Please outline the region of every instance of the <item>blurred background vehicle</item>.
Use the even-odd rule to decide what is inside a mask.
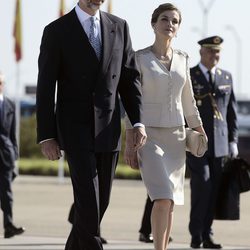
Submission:
[[[236,101],[238,105],[237,109],[238,113],[239,133],[239,145],[238,143],[239,151],[239,156],[248,161],[249,164],[250,162],[250,100],[242,100],[244,99]]]

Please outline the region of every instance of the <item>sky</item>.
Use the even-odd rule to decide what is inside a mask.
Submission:
[[[250,65],[248,56],[250,56],[249,48],[250,38],[250,19],[249,14],[250,4],[250,0],[173,0],[170,2],[174,4],[182,11],[182,22],[177,37],[173,42],[173,47],[187,52],[190,57],[190,67],[195,66],[199,61],[199,46],[196,42],[207,36],[218,35],[224,38],[223,47],[221,54],[221,58],[218,66],[223,69],[230,71],[233,75],[235,95],[239,99],[250,99]],[[59,0],[44,0],[40,1],[32,0],[21,0],[22,4],[22,35],[23,43],[22,50],[23,56],[21,62],[16,65],[14,50],[13,28],[15,9],[15,0],[0,0],[0,71],[4,73],[6,77],[5,92],[11,97],[21,96],[23,99],[25,92],[24,90],[26,85],[36,85],[37,75],[38,71],[37,62],[42,33],[45,26],[52,21],[59,17]],[[152,30],[150,22],[153,11],[159,4],[166,3],[166,1],[154,0],[112,0],[112,13],[124,19],[128,22],[133,45],[135,50],[150,46],[154,41],[154,34]],[[66,11],[70,11],[78,1],[72,0],[65,0],[66,7]],[[107,8],[107,0],[102,7],[105,12]]]

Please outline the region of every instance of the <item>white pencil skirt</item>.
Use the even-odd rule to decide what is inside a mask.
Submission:
[[[139,150],[138,155],[140,163],[140,170],[143,181],[146,187],[151,200],[162,199],[172,199],[176,205],[184,205],[184,189],[185,167],[186,154],[185,149],[185,130],[184,126],[179,126],[171,128],[146,127],[147,136],[148,136],[146,144]]]

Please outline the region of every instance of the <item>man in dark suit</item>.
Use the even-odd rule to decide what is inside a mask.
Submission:
[[[38,141],[41,145],[42,152],[49,160],[56,160],[61,156],[60,149],[65,151],[69,165],[74,195],[75,214],[73,227],[66,244],[66,250],[102,250],[102,244],[98,233],[100,223],[109,202],[111,187],[118,158],[118,153],[121,147],[120,140],[121,125],[120,116],[119,96],[134,128],[134,151],[144,144],[146,139],[145,129],[141,123],[141,86],[138,80],[139,74],[136,65],[127,23],[123,20],[117,17],[99,10],[104,0],[81,0],[72,11],[45,27],[40,50],[38,83],[37,88],[37,123]]]
[[[14,170],[15,166],[15,161],[18,157],[18,153],[16,135],[15,107],[15,105],[10,99],[3,95],[4,75],[0,72],[0,203],[3,214],[4,238],[9,238],[24,232],[24,228],[20,227],[16,227],[13,223],[13,197],[11,184],[16,175]]]
[[[201,46],[200,53],[201,59],[199,64],[191,69],[191,77],[196,101],[203,123],[204,128],[208,138],[208,150],[203,157],[199,158],[192,156],[189,152],[187,155],[187,164],[191,171],[191,207],[189,229],[192,237],[191,244],[191,248],[199,248],[203,242],[203,248],[219,249],[223,247],[219,244],[214,244],[212,237],[212,225],[214,214],[215,205],[218,193],[218,188],[222,172],[223,165],[223,161],[227,156],[234,157],[238,156],[237,139],[237,127],[236,104],[233,88],[232,77],[230,73],[217,67],[218,62],[220,58],[221,45],[224,39],[218,36],[212,36],[204,39],[198,42]]]

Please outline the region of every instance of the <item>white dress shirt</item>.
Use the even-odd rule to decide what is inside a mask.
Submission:
[[[91,15],[90,15],[82,10],[79,6],[78,3],[75,8],[76,14],[84,30],[88,37],[89,37],[91,21],[90,20]],[[100,16],[100,11],[98,10],[94,16],[95,20],[95,25],[97,29],[99,40],[100,38],[100,42],[102,42],[101,37],[101,33]]]
[[[215,79],[215,75],[216,67],[214,67],[210,70],[207,68],[201,63],[199,63],[199,66],[207,81],[209,82],[209,76],[208,71],[210,71],[212,76],[212,79]]]

